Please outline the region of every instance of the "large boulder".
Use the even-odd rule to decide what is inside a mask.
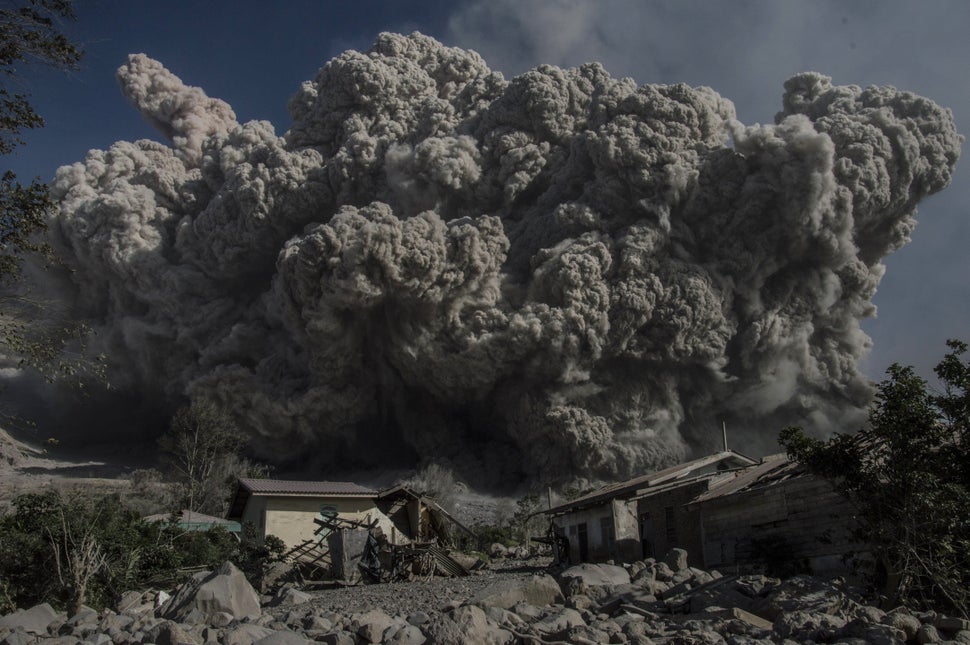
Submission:
[[[42,635],[48,635],[48,626],[55,621],[62,622],[66,620],[66,614],[56,611],[47,603],[43,603],[26,610],[20,610],[0,618],[0,629],[6,628],[12,631],[21,630],[29,634]]]
[[[781,613],[799,611],[811,614],[834,614],[840,611],[849,611],[855,608],[856,604],[831,582],[821,580],[805,575],[799,575],[788,579],[770,590],[766,596],[755,603],[754,612],[774,621]]]
[[[184,630],[181,625],[169,620],[166,620],[159,623],[147,631],[145,637],[142,642],[154,643],[157,645],[199,645],[200,640],[195,637]]]
[[[226,632],[221,642],[231,645],[250,645],[259,640],[275,633],[275,631],[266,627],[252,623],[243,623]]]
[[[374,609],[363,613],[352,615],[351,630],[365,643],[379,643],[383,641],[383,635],[394,623],[394,619],[383,611],[378,609]]]
[[[576,595],[586,595],[600,602],[611,594],[616,587],[631,584],[630,575],[626,569],[617,565],[584,563],[567,568],[561,572],[558,577],[563,594],[569,597]]]
[[[421,630],[426,638],[427,645],[452,645],[465,642],[464,637],[459,626],[448,616],[444,614],[435,612],[431,614],[428,621],[421,626]]]
[[[589,587],[609,585],[616,586],[631,583],[630,574],[624,567],[606,564],[583,563],[567,568],[558,575],[561,582],[571,579],[580,579]]]
[[[258,617],[261,613],[259,597],[240,570],[228,561],[215,571],[203,576],[196,577],[183,584],[176,592],[158,611],[160,617],[182,623],[208,623],[216,613],[224,612],[232,615],[235,620]]]
[[[500,580],[483,589],[468,600],[466,604],[477,605],[481,607],[499,607],[505,609],[510,609],[518,603],[523,602],[539,606],[560,603],[564,601],[559,584],[550,575],[534,575],[527,579]]]
[[[673,548],[668,551],[663,560],[663,561],[675,573],[688,568],[688,555],[687,551],[681,548]]]

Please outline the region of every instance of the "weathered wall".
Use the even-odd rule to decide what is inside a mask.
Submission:
[[[584,561],[580,554],[579,537],[579,528],[580,524],[586,524],[588,551],[585,561],[603,561],[615,558],[615,540],[609,541],[603,531],[601,522],[602,518],[609,518],[609,524],[613,526],[613,516],[611,503],[607,502],[601,505],[580,510],[553,519],[556,525],[562,529],[564,535],[569,539],[570,547],[570,562],[577,562]]]
[[[847,501],[836,493],[827,481],[808,475],[783,481],[767,487],[711,500],[695,505],[702,517],[704,566],[710,568],[727,568],[737,565],[763,565],[766,559],[779,558],[804,565],[817,574],[841,573],[843,555],[861,550],[861,546],[850,538],[852,510]]]
[[[252,523],[258,527],[262,526],[261,537],[270,534],[277,536],[290,548],[307,540],[315,538],[314,532],[317,527],[313,520],[319,516],[321,505],[335,506],[339,517],[360,521],[381,517],[385,526],[381,525],[389,536],[391,523],[374,505],[373,500],[365,498],[301,497],[274,497],[252,496],[242,516],[245,522],[252,515],[257,520]],[[264,512],[265,521],[261,524],[259,514]]]
[[[672,548],[679,547],[688,551],[688,561],[691,566],[701,566],[702,540],[700,515],[697,509],[685,506],[698,495],[708,489],[709,480],[702,480],[660,492],[638,500],[637,507],[638,519],[648,513],[651,519],[652,535],[640,536],[650,542],[653,557],[661,558]],[[672,527],[668,522],[672,515]]]
[[[622,562],[631,562],[642,558],[639,526],[637,512],[638,502],[630,502],[623,500],[612,500],[612,507],[615,535],[615,560]]]

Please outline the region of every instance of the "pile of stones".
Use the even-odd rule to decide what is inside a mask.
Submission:
[[[0,617],[0,645],[47,643],[108,645],[114,643],[282,645],[318,642],[345,645],[368,643],[420,644],[607,643],[849,643],[970,643],[970,621],[927,612],[918,614],[901,607],[887,612],[867,604],[844,583],[801,576],[781,580],[759,575],[725,575],[688,566],[686,552],[675,548],[662,560],[649,559],[622,566],[607,564],[584,564],[549,572],[494,580],[469,597],[443,600],[439,610],[387,612],[380,607],[343,612],[315,606],[314,595],[286,585],[271,596],[260,597],[237,569],[228,563],[215,571],[199,574],[169,595],[159,592],[127,593],[114,610],[85,609],[69,617],[45,604]],[[351,598],[354,587],[343,590]]]

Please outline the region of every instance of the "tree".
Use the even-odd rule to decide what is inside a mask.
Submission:
[[[266,468],[253,463],[243,457],[242,452],[245,442],[244,435],[225,412],[205,402],[195,401],[190,406],[181,408],[173,417],[169,431],[159,439],[159,445],[166,453],[166,460],[181,488],[180,502],[187,510],[220,515],[224,512],[230,486],[236,477],[265,476]]]
[[[18,80],[18,65],[37,62],[64,69],[76,69],[82,52],[57,29],[57,20],[75,20],[75,15],[70,0],[28,0],[23,6],[0,8],[0,126],[0,154],[8,154],[24,141],[20,137],[23,130],[42,127],[45,123],[30,103],[28,94],[9,90],[7,85]],[[35,180],[27,188],[17,182],[15,173],[7,171],[0,182],[0,280],[7,281],[19,275],[21,258],[26,253],[47,251],[47,247],[35,241],[33,235],[46,230],[45,216],[52,206],[46,185]]]
[[[23,260],[30,255],[49,261],[53,259],[50,247],[43,240],[42,235],[47,229],[47,218],[53,207],[47,185],[35,178],[29,185],[22,185],[12,171],[6,171],[0,178],[0,321],[0,347],[2,353],[19,359],[18,366],[35,368],[49,381],[66,377],[78,377],[78,384],[83,388],[83,376],[89,374],[104,378],[103,356],[92,362],[65,352],[71,340],[86,336],[87,330],[82,324],[50,322],[60,316],[45,303],[29,296],[21,283]],[[24,130],[42,127],[45,120],[34,110],[27,93],[12,90],[22,79],[19,72],[22,65],[38,63],[64,70],[76,69],[82,53],[58,28],[62,21],[76,19],[70,0],[27,0],[18,5],[0,7],[0,155],[8,154],[24,142],[21,137]]]
[[[893,364],[887,371],[888,378],[879,384],[867,426],[855,434],[837,434],[825,442],[811,438],[795,427],[783,429],[779,440],[791,458],[806,465],[811,471],[829,479],[857,508],[857,538],[870,545],[880,568],[885,597],[888,603],[905,602],[968,616],[970,601],[970,363],[961,359],[968,349],[965,343],[953,340],[947,342],[950,351],[934,370],[942,385],[942,392],[934,393],[912,368]]]
[[[94,496],[78,493],[64,495],[55,490],[17,496],[12,502],[12,508],[0,514],[0,615],[45,602],[74,612],[83,603],[98,609],[113,606],[125,591],[178,584],[201,567],[214,568],[228,560],[235,562],[253,581],[260,576],[266,564],[279,559],[285,546],[279,539],[268,536],[265,545],[257,546],[243,544],[223,527],[215,527],[203,532],[188,530],[174,522],[147,522],[125,507],[118,495]]]

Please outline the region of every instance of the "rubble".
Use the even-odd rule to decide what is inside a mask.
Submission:
[[[115,610],[96,611],[86,608],[70,618],[45,604],[0,618],[0,643],[193,643],[282,644],[315,642],[355,644],[481,643],[491,645],[522,643],[792,643],[797,642],[860,643],[925,643],[946,641],[970,644],[970,621],[929,612],[917,613],[902,607],[886,612],[868,603],[845,583],[800,576],[782,580],[759,575],[728,575],[687,567],[674,571],[681,554],[674,553],[660,561],[649,559],[624,565],[588,564],[547,572],[523,573],[519,563],[466,577],[388,583],[310,592],[287,584],[253,611],[232,609],[230,599],[212,597],[199,604],[202,589],[214,580],[234,575],[229,567],[202,574],[172,592],[169,600],[154,608],[163,592],[131,592],[122,596]],[[230,596],[256,594],[251,588],[221,586]]]

